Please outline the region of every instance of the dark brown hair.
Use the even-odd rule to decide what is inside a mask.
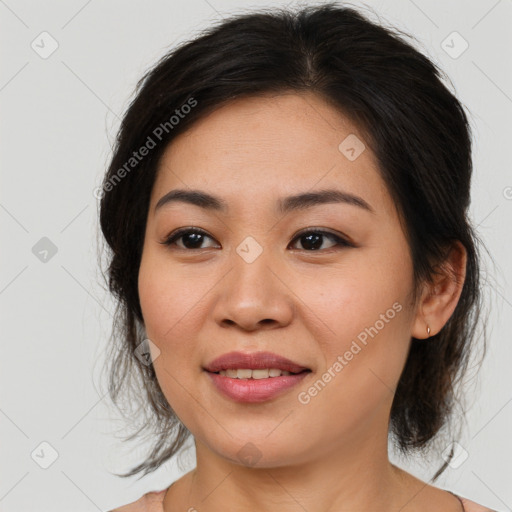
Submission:
[[[481,308],[477,237],[468,220],[472,168],[470,127],[463,106],[443,83],[443,72],[407,41],[409,34],[372,22],[355,9],[329,3],[295,11],[274,9],[233,16],[167,53],[138,83],[135,96],[122,119],[109,167],[103,181],[100,208],[100,227],[108,246],[108,285],[118,304],[108,359],[110,397],[119,406],[124,396],[126,404],[137,404],[142,423],[130,440],[147,430],[156,442],[145,460],[123,476],[152,473],[179,450],[190,433],[173,412],[161,390],[152,365],[142,364],[133,352],[146,337],[137,286],[149,201],[160,157],[172,140],[204,116],[235,98],[287,92],[314,92],[357,125],[379,164],[379,169],[398,210],[410,247],[414,271],[414,301],[422,283],[430,281],[455,240],[461,241],[467,252],[466,278],[455,311],[441,331],[427,340],[412,339],[407,360],[399,381],[391,409],[390,433],[403,456],[414,449],[424,451],[451,420],[458,395],[456,385],[467,369],[471,343],[480,338],[483,357],[485,339],[475,335]],[[133,152],[149,146],[144,156],[134,160]],[[446,461],[435,476],[435,480],[447,466]]]

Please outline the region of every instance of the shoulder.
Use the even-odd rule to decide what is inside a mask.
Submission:
[[[464,506],[465,512],[498,512],[494,510],[479,504],[475,502],[461,496],[459,496]]]
[[[165,493],[166,489],[160,491],[156,491],[147,493],[137,500],[133,502],[120,507],[114,509],[108,512],[163,512],[163,500]]]

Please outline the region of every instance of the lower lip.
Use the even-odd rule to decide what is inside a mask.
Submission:
[[[227,377],[222,375],[210,372],[206,372],[218,390],[225,395],[235,401],[248,403],[263,402],[271,399],[287,390],[292,388],[304,379],[310,372],[305,371],[298,374],[260,379],[240,379]]]

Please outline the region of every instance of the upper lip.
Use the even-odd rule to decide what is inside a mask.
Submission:
[[[218,357],[205,366],[204,369],[213,373],[228,369],[278,369],[294,373],[299,373],[305,370],[309,370],[308,368],[294,362],[289,359],[271,352],[265,352],[245,353],[236,351],[224,354]]]

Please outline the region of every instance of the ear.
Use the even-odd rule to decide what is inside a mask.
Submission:
[[[467,255],[466,249],[460,241],[455,240],[445,261],[435,267],[435,271],[432,283],[425,283],[421,297],[418,303],[415,317],[413,322],[411,336],[418,339],[425,339],[436,334],[442,329],[453,313],[460,297],[465,279]],[[427,324],[430,328],[430,336],[427,332]]]

